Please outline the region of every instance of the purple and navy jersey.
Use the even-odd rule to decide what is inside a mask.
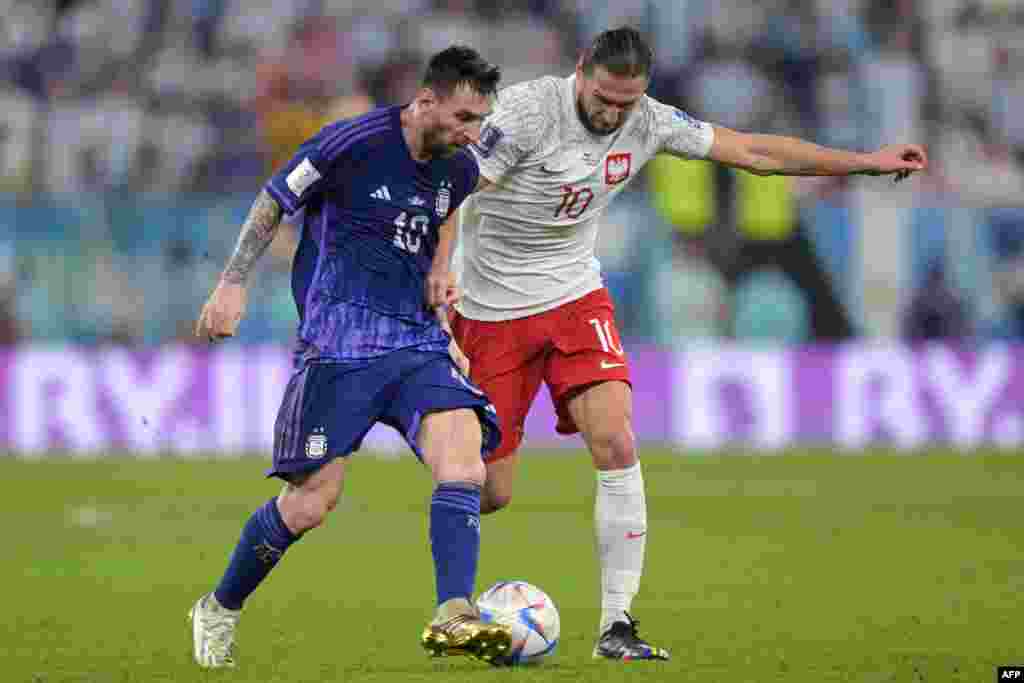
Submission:
[[[357,118],[329,125],[300,147],[292,160],[269,180],[265,188],[288,214],[305,208],[300,241],[292,267],[292,290],[299,316],[299,344],[306,359],[355,360],[374,358],[401,348],[419,347],[425,350],[447,350],[449,339],[426,304],[424,283],[437,247],[439,227],[476,186],[479,170],[474,157],[466,151],[424,162],[413,160],[402,133],[399,106],[379,109]]]

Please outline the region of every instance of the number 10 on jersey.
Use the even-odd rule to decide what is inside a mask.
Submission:
[[[404,211],[393,221],[396,228],[393,244],[399,248],[410,253],[419,253],[423,237],[428,233],[430,219],[426,215],[420,214],[413,214],[410,218],[408,213]]]

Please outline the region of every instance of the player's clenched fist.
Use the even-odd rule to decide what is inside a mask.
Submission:
[[[872,165],[865,175],[874,175],[895,174],[894,181],[899,182],[905,179],[915,172],[927,170],[928,160],[924,147],[917,145],[894,144],[885,146],[873,153],[866,156]]]
[[[245,311],[247,300],[247,291],[244,285],[222,281],[216,287],[203,307],[195,327],[195,336],[212,341],[233,336]]]

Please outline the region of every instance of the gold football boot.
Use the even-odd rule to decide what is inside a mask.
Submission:
[[[454,599],[448,601],[439,607],[435,618],[423,631],[421,638],[422,647],[433,657],[456,656],[468,656],[495,665],[502,665],[511,645],[511,629],[505,625],[494,623],[488,623],[480,619],[478,612],[465,599]]]

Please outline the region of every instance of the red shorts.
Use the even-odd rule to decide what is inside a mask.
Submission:
[[[630,382],[629,369],[614,318],[614,306],[607,289],[602,288],[549,311],[526,317],[503,321],[480,321],[468,319],[453,311],[451,319],[455,339],[471,362],[470,375],[475,384],[484,390],[496,409],[502,433],[501,445],[487,457],[492,462],[515,452],[522,440],[525,419],[543,380],[547,385],[558,415],[557,432],[570,435],[579,431],[568,411],[568,401],[584,386],[611,380]]]

